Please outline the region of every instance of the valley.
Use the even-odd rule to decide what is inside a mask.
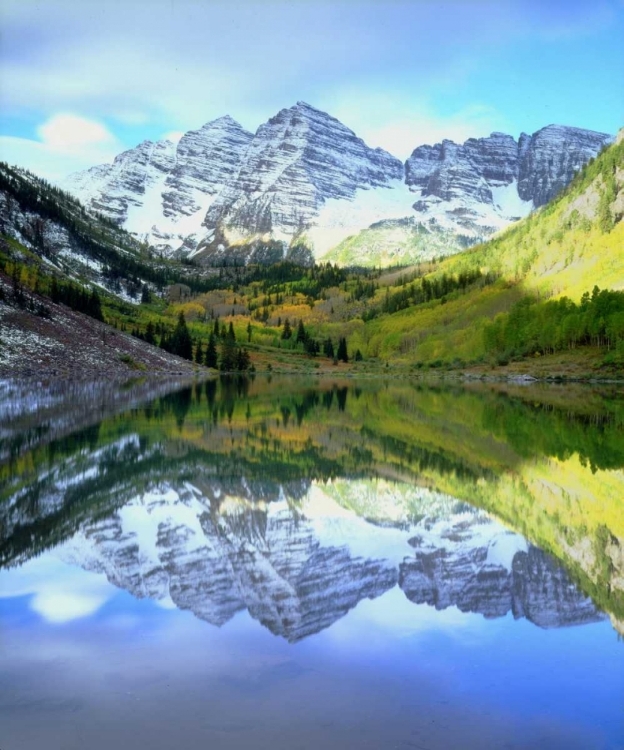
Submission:
[[[71,188],[85,197],[87,204],[21,170],[4,167],[0,178],[4,243],[0,251],[4,304],[24,311],[21,319],[6,309],[6,325],[24,324],[24,356],[40,347],[28,332],[28,314],[45,318],[46,300],[63,280],[97,291],[103,321],[117,341],[126,341],[135,351],[109,353],[115,366],[164,371],[176,364],[139,355],[145,343],[193,362],[196,368],[273,370],[277,372],[346,371],[383,375],[389,365],[406,375],[461,373],[474,377],[618,378],[624,355],[622,236],[624,153],[622,135],[595,158],[591,155],[609,138],[566,128],[548,128],[518,142],[500,134],[459,146],[419,147],[407,162],[404,188],[395,186],[402,165],[383,152],[370,150],[339,122],[301,103],[262,127],[253,140],[229,117],[182,137],[175,158],[156,147],[121,155],[109,170],[89,170]],[[368,208],[379,213],[391,191],[416,188],[429,196],[425,202],[458,216],[455,202],[480,200],[483,208],[505,184],[534,210],[505,229],[505,219],[494,236],[478,245],[474,227],[422,221],[414,216],[380,220],[335,246],[324,261],[314,261],[314,216],[355,217],[365,182]],[[151,191],[162,191],[163,210],[174,222],[199,213],[201,201],[211,201],[202,225],[207,231],[190,252],[168,252],[149,233],[125,231]],[[266,190],[278,172],[282,175],[269,193],[272,201],[290,190],[291,181],[320,180],[330,192],[294,198],[308,212],[289,224],[290,209],[248,204],[241,195]],[[328,154],[338,139],[352,144],[331,167],[341,178],[330,177],[325,158],[298,147],[299,139],[315,139]],[[277,137],[287,139],[288,164],[268,156]],[[390,267],[367,267],[371,246],[382,252]],[[53,371],[38,357],[27,362],[24,372]],[[265,226],[257,211],[279,212],[282,229],[270,218]],[[115,196],[114,202],[103,199],[104,171]],[[20,348],[20,336],[7,338],[5,368],[10,366],[11,340]],[[237,225],[240,239],[232,244],[224,238]],[[172,343],[181,331],[186,344]],[[248,166],[235,162],[245,152]]]

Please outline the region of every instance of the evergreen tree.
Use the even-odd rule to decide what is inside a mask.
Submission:
[[[296,339],[296,343],[305,343],[307,336],[304,325],[301,318],[298,325]]]
[[[252,328],[251,321],[249,321],[247,326],[247,330],[248,342],[251,342],[252,334]]]
[[[98,320],[102,321],[104,320],[101,307],[101,301],[99,296],[95,288],[93,288],[87,302],[85,312],[92,317]]]
[[[195,362],[198,364],[203,364],[204,362],[204,354],[201,343],[200,339],[197,344],[195,355]]]
[[[236,342],[236,339],[235,332],[233,327],[233,323],[234,322],[230,321],[228,330],[227,335],[228,339],[229,339],[234,342]]]
[[[337,359],[343,361],[345,363],[349,361],[347,349],[347,345],[346,340],[343,336],[339,340],[336,356]]]
[[[219,366],[219,369],[224,372],[232,372],[236,371],[238,362],[238,349],[234,340],[228,336],[222,341],[221,348],[221,354]]]
[[[354,360],[357,362],[362,361],[363,358],[361,352],[358,347],[355,353]]]
[[[325,341],[323,345],[323,351],[324,355],[328,358],[333,359],[335,355],[334,348],[332,340],[328,337]]]
[[[218,364],[218,361],[216,345],[216,341],[214,333],[211,333],[206,350],[205,355],[205,366],[216,369]]]
[[[292,336],[292,331],[289,320],[287,317],[284,322],[283,331],[282,329],[281,339],[286,340],[290,339]]]
[[[174,331],[170,342],[171,352],[181,357],[192,361],[193,357],[193,349],[192,340],[185,320],[184,313],[181,311],[179,315],[178,322]]]
[[[58,282],[56,277],[53,277],[51,283],[50,296],[53,303],[60,303],[60,295]]]
[[[151,293],[148,285],[145,283],[142,288],[141,301],[142,304],[149,304],[152,300]]]
[[[150,344],[154,345],[156,340],[155,335],[154,325],[152,321],[149,321],[146,328],[145,337],[145,341]]]
[[[311,337],[307,337],[304,343],[304,349],[306,353],[312,356],[316,356],[319,352],[320,348],[316,340]]]
[[[236,370],[240,372],[246,372],[249,368],[251,363],[249,354],[247,350],[242,347],[238,349],[236,360]]]

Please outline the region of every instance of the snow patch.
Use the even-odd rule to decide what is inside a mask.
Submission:
[[[491,187],[494,206],[501,216],[509,220],[513,220],[522,218],[526,216],[534,209],[533,200],[524,200],[519,196],[518,189],[517,180],[513,180],[512,182],[506,185],[496,186]]]
[[[495,567],[503,567],[509,572],[511,572],[513,560],[516,554],[520,552],[528,552],[528,546],[524,537],[508,532],[496,536],[491,542],[488,548],[487,559],[487,563]]]
[[[315,255],[320,256],[334,247],[349,236],[355,235],[379,221],[414,216],[413,204],[416,198],[401,178],[387,182],[389,186],[357,190],[353,199],[333,198],[326,200],[314,222],[314,226],[306,233],[313,244]]]

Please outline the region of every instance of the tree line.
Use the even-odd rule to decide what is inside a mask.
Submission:
[[[252,365],[248,351],[237,342],[232,322],[228,326],[221,325],[217,317],[204,349],[201,340],[194,341],[186,322],[184,313],[180,311],[175,328],[171,332],[162,325],[154,325],[150,320],[143,333],[138,329],[132,330],[133,335],[153,345],[157,345],[165,351],[198,364],[225,372],[245,372],[251,369]]]
[[[371,307],[362,314],[362,318],[365,322],[373,319],[383,313],[395,313],[407,308],[435,300],[440,299],[444,300],[450,293],[457,291],[464,293],[478,283],[484,286],[494,283],[497,277],[491,272],[484,273],[479,269],[463,271],[456,275],[443,273],[439,276],[430,279],[425,277],[414,281],[404,288],[392,294],[388,286],[382,304]]]
[[[548,354],[581,346],[594,346],[608,349],[624,347],[624,292],[599,289],[596,285],[591,293],[584,293],[578,305],[567,297],[542,303],[528,297],[519,301],[508,313],[500,314],[484,328],[484,345],[487,353],[504,358],[520,357],[538,354]]]

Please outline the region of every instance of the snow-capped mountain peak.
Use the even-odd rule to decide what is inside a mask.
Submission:
[[[432,238],[431,252],[436,255],[455,251],[483,239],[552,199],[573,177],[578,169],[613,139],[609,135],[567,126],[549,125],[530,135],[522,133],[518,140],[500,131],[459,144],[447,139],[433,145],[417,146],[405,164],[381,148],[371,148],[341,121],[301,100],[273,116],[252,135],[227,114],[183,135],[178,144],[146,141],[118,156],[111,165],[101,165],[69,177],[64,187],[91,206],[147,240],[165,254],[188,254],[205,263],[277,259],[265,249],[267,239],[282,248],[279,257],[298,251],[302,243],[319,259],[353,235],[363,250],[358,262],[367,263],[367,233],[372,225],[390,221],[388,232],[374,242],[388,245],[393,262],[417,260],[392,254],[393,237],[416,231],[417,225]]]
[[[200,129],[186,132],[176,145],[167,140],[154,142],[147,140],[117,156],[112,165],[101,165],[68,177],[63,187],[87,204],[145,239],[167,254],[179,247],[188,235],[198,231],[212,200],[237,168],[241,157],[253,135],[228,115],[204,124]]]

